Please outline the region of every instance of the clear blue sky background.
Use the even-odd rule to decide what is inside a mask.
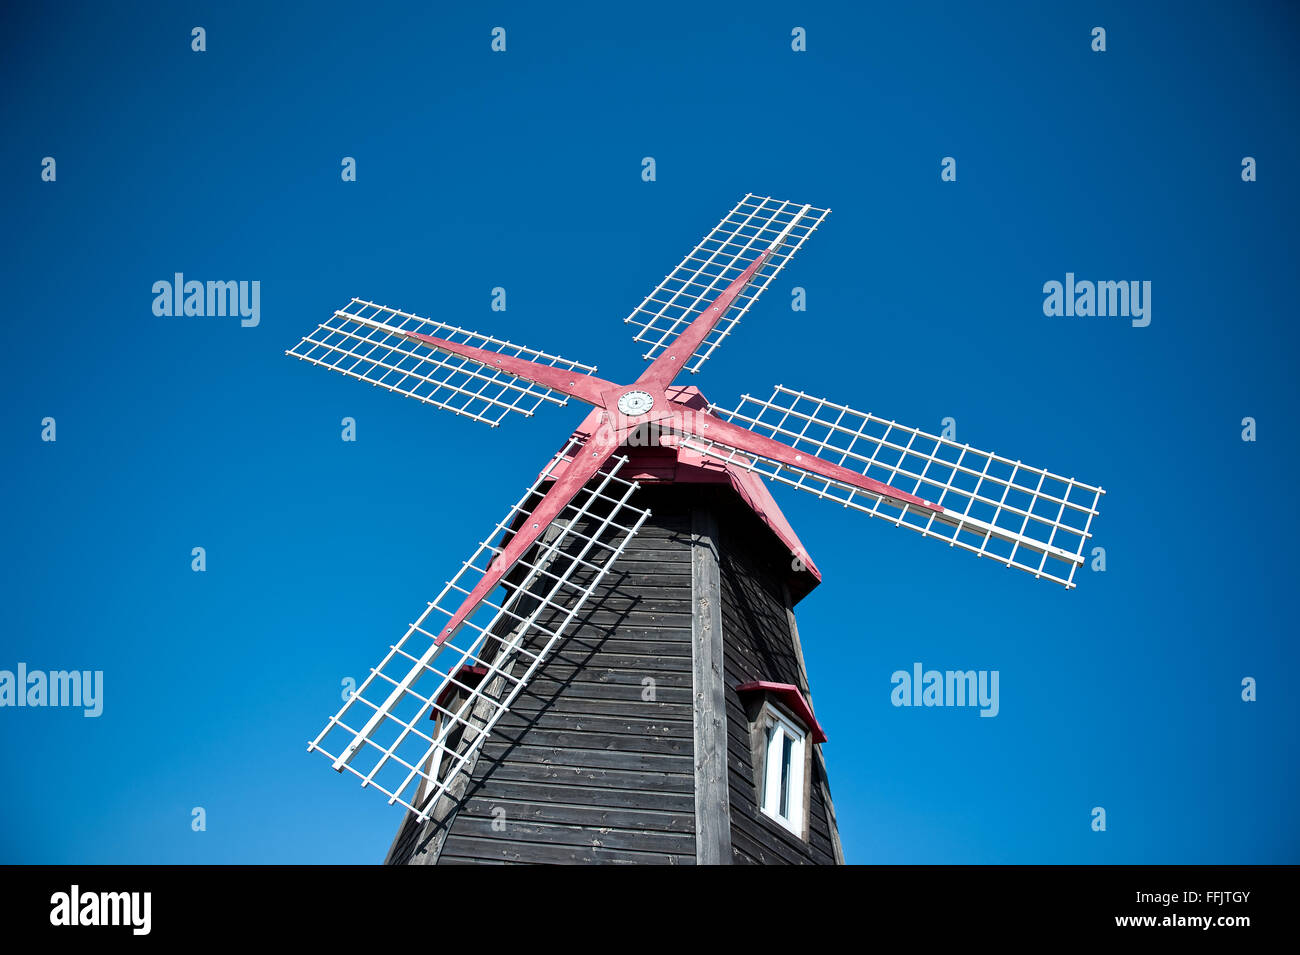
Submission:
[[[1296,423],[1297,15],[1288,4],[1015,3],[996,11],[956,4],[757,4],[711,11],[704,4],[404,10],[388,5],[7,4],[0,33],[3,286],[0,667],[103,669],[106,712],[0,709],[0,860],[32,862],[379,862],[400,814],[304,749],[339,703],[343,676],[362,677],[583,414],[572,406],[490,430],[285,358],[282,351],[354,294],[557,352],[629,381],[643,365],[622,318],[745,191],[832,207],[831,217],[693,383],[722,404],[780,382],[934,431],[951,415],[961,440],[1106,487],[1096,533],[1109,564],[1070,592],[778,487],[776,493],[826,577],[798,612],[847,857],[860,862],[1300,862],[1297,816]],[[889,674],[912,664],[1001,671],[1001,713],[891,707]],[[1043,317],[1041,286],[1065,275],[1153,282],[1152,323]],[[151,285],[179,271],[192,278],[261,280],[262,322],[153,316]],[[790,313],[791,285],[808,289],[808,313]],[[507,287],[509,311],[489,311],[490,288]],[[958,158],[958,182],[939,181],[942,156]],[[357,157],[358,182],[340,182],[341,157]],[[207,548],[208,572],[190,572],[191,547]],[[41,157],[57,158],[57,183],[40,182]],[[808,29],[808,52],[790,51],[791,27]],[[359,441],[340,441],[341,417],[357,418]],[[207,53],[190,52],[192,26],[207,28]],[[57,418],[57,444],[40,442],[42,417]],[[641,157],[657,158],[658,182],[640,181]],[[496,25],[508,29],[508,53],[488,49]],[[1240,701],[1244,676],[1258,679],[1258,703]],[[1108,831],[1090,831],[1091,807],[1106,807]],[[1089,50],[1095,25],[1108,29],[1108,52]],[[1259,182],[1240,181],[1246,155],[1258,158]],[[1239,437],[1246,415],[1259,419],[1256,444]],[[193,806],[207,809],[207,832],[190,831]]]

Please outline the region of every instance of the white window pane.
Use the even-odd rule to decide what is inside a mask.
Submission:
[[[766,721],[763,753],[761,811],[798,836],[803,836],[804,789],[804,758],[807,732],[770,703],[764,709],[762,718]]]
[[[787,817],[792,823],[792,831],[802,835],[803,814],[804,772],[805,762],[804,757],[805,739],[801,737],[793,741],[790,758],[789,803]]]
[[[790,818],[791,754],[794,741],[791,736],[782,731],[781,764],[781,781],[779,814],[786,819]]]
[[[777,814],[780,795],[780,753],[781,741],[783,736],[776,725],[771,725],[768,730],[768,740],[765,757],[765,779],[763,809],[773,815]]]

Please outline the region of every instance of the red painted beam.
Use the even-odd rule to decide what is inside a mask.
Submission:
[[[491,368],[499,369],[511,375],[597,406],[603,405],[602,393],[615,386],[611,383],[591,375],[582,375],[564,369],[529,361],[415,332],[395,332],[409,339],[441,351],[464,357]]]
[[[702,440],[711,440],[753,456],[773,460],[810,473],[902,503],[943,514],[943,507],[846,468],[826,461],[812,454],[798,451],[787,445],[703,412],[688,413],[684,414],[679,411],[662,426]]]
[[[698,315],[684,331],[668,345],[637,380],[636,384],[666,389],[730,307],[770,256],[773,250],[769,249],[764,252],[714,300],[713,304]]]
[[[596,431],[557,477],[539,503],[528,516],[498,557],[493,560],[486,572],[435,640],[435,645],[443,645],[468,618],[484,598],[488,596],[510,570],[594,475],[598,472],[617,448],[617,441],[608,428]]]

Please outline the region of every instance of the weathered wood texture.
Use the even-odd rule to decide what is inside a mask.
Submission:
[[[641,503],[656,510],[595,593],[565,640],[538,672],[494,730],[473,766],[463,804],[443,825],[416,825],[408,818],[388,861],[449,863],[485,861],[516,863],[614,862],[693,863],[695,855],[692,677],[691,531],[689,509],[658,508],[661,496],[649,492]]]
[[[761,526],[753,515],[739,507],[729,506],[720,520],[720,540],[723,623],[726,640],[724,657],[729,731],[728,746],[733,859],[737,863],[835,864],[837,839],[827,804],[824,765],[820,758],[812,758],[808,790],[809,822],[806,842],[760,812],[755,777],[756,755],[752,751],[749,722],[735,686],[760,679],[806,687],[806,679],[789,614],[784,581],[792,556],[777,546],[762,544]]]
[[[727,721],[724,664],[724,636],[721,607],[720,562],[718,554],[718,524],[710,506],[696,506],[692,514],[693,681],[695,766],[695,814],[697,835],[696,864],[730,864],[731,856],[727,746]]]
[[[722,862],[834,862],[824,800],[814,778],[809,844],[758,813],[746,719],[733,686],[756,678],[804,684],[794,677],[800,666],[773,562],[785,559],[781,546],[728,489],[677,485],[642,489],[638,503],[653,514],[594,595],[567,638],[499,722],[444,816],[420,825],[408,815],[386,860],[393,864],[530,863],[588,862],[690,864],[697,862],[696,713],[699,703],[693,690],[698,632],[695,615],[700,576],[698,506],[717,524],[717,619],[722,625],[721,666],[720,700],[727,719],[710,738],[726,760],[725,787],[730,819],[726,832],[709,831],[700,862],[726,851]],[[751,551],[768,555],[767,566]]]

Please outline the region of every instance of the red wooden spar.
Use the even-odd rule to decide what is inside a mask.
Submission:
[[[780,239],[762,253],[653,361],[633,384],[622,386],[597,378],[415,332],[390,330],[413,341],[466,358],[595,406],[603,412],[579,454],[555,470],[556,478],[540,502],[436,638],[436,646],[447,641],[585,485],[602,468],[627,437],[648,422],[654,422],[660,431],[705,441],[714,441],[742,452],[805,470],[829,480],[903,504],[943,514],[943,507],[744,428],[688,405],[689,398],[680,390],[668,391],[687,361],[780,244]],[[643,413],[627,413],[645,406]]]

